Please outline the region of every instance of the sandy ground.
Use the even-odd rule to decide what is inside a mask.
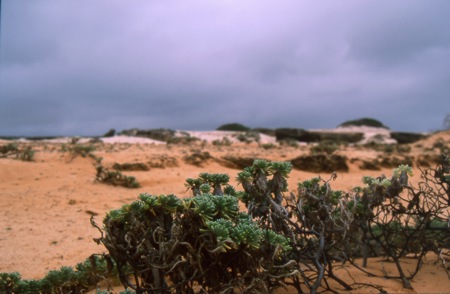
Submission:
[[[93,214],[97,223],[101,223],[106,212],[137,199],[138,194],[145,192],[152,194],[175,194],[180,197],[191,196],[184,186],[185,178],[196,178],[200,172],[225,173],[230,175],[232,184],[236,186],[235,177],[240,170],[225,167],[217,161],[211,159],[198,166],[186,163],[184,157],[197,152],[207,152],[214,158],[221,158],[225,156],[236,156],[262,158],[270,160],[287,161],[300,155],[309,153],[309,146],[279,146],[267,149],[256,143],[234,143],[230,146],[217,146],[210,143],[207,134],[203,134],[203,141],[188,145],[168,145],[150,140],[139,140],[135,138],[119,137],[108,138],[102,143],[95,143],[96,150],[92,152],[96,157],[101,157],[104,166],[110,167],[115,163],[145,163],[153,166],[147,171],[124,172],[124,174],[135,176],[141,185],[137,190],[111,186],[94,181],[96,172],[93,159],[61,151],[63,144],[67,144],[67,140],[38,142],[19,142],[20,146],[30,146],[36,151],[34,161],[27,162],[9,158],[0,158],[0,272],[19,271],[24,279],[41,278],[50,270],[58,269],[62,266],[72,266],[84,260],[92,254],[106,252],[103,247],[95,243],[92,239],[99,236],[99,232],[90,225],[89,219]],[[403,289],[400,281],[372,277],[348,268],[338,269],[338,274],[348,281],[356,280],[381,285],[390,293],[450,293],[450,280],[436,256],[430,256],[412,283],[414,290]],[[362,175],[378,176],[382,174],[391,175],[391,169],[384,169],[380,171],[361,171],[356,163],[352,163],[349,172],[339,173],[337,179],[331,184],[334,189],[346,190],[361,184]],[[373,159],[378,155],[377,151],[355,147],[348,147],[337,151],[351,159]],[[450,141],[450,132],[438,134],[421,142],[412,145],[411,155],[418,155],[441,137],[448,145]],[[293,169],[289,179],[290,190],[295,190],[298,182],[309,179],[319,174]],[[395,273],[393,266],[387,261],[371,260],[368,265],[375,271],[385,270]],[[352,293],[378,293],[375,288],[359,288]],[[8,141],[0,141],[0,146],[8,143]],[[328,178],[330,174],[320,174],[324,178]],[[405,264],[412,263],[412,260],[404,260]],[[274,142],[272,138],[266,138],[269,142]],[[342,292],[337,286],[337,291]]]

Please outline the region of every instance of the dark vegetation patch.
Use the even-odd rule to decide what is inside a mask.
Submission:
[[[365,160],[357,158],[353,158],[349,161],[352,163],[356,162],[360,162],[359,167],[362,170],[381,170],[381,168],[395,168],[400,165],[404,165],[413,166],[415,162],[413,157],[409,156],[404,156],[398,155],[400,156],[388,155],[379,155],[378,157],[372,160]],[[429,167],[429,163],[428,164]]]
[[[359,119],[358,119],[346,121],[340,124],[338,127],[360,126],[365,126],[381,128],[388,129],[390,128],[386,126],[383,123],[378,120],[371,118],[361,118]]]
[[[168,142],[170,140],[175,136],[176,132],[175,130],[168,129],[164,128],[161,128],[157,129],[150,129],[146,130],[134,129],[124,130],[120,132],[120,135],[149,138],[160,141]]]
[[[96,168],[97,172],[96,177],[96,181],[107,184],[115,186],[120,186],[128,188],[137,188],[141,185],[137,182],[135,177],[131,176],[127,176],[123,174],[119,171],[112,171],[100,165],[99,164]]]
[[[108,138],[106,137],[111,137],[115,136],[116,132],[116,131],[115,129],[111,129],[105,133],[102,137]]]
[[[229,168],[238,169],[244,169],[244,168],[252,165],[256,158],[254,157],[244,157],[228,155],[227,156],[223,156],[219,162],[222,165]]]
[[[315,143],[325,141],[333,141],[337,143],[355,143],[361,141],[364,137],[364,133],[345,133],[323,132],[316,132],[308,131],[303,129],[289,128],[280,128],[275,130],[276,139],[279,141],[289,139],[293,139],[302,142],[311,143]]]
[[[186,132],[177,132],[175,135],[168,140],[167,141],[168,144],[172,144],[187,145],[191,144],[195,142],[201,141],[199,138],[192,136],[188,133]]]
[[[374,142],[370,142],[361,146],[360,147],[369,149],[384,153],[389,154],[391,154],[399,149],[397,144],[387,144]]]
[[[300,156],[291,160],[293,167],[297,169],[311,172],[315,172],[319,173],[324,172],[331,173],[337,171],[348,172],[349,168],[346,162],[347,158],[345,156],[333,154],[334,155],[319,154],[314,155],[306,155]]]
[[[8,144],[1,146],[0,147],[0,158],[12,158],[24,161],[33,161],[35,152],[30,146],[27,146],[21,149],[17,143],[8,143]]]
[[[448,154],[450,154],[450,142],[446,142],[441,138],[439,138],[433,143],[431,151],[437,151],[441,153]]]
[[[223,137],[222,139],[217,139],[212,141],[212,144],[215,146],[230,146],[232,145],[232,141],[227,137]]]
[[[149,160],[148,165],[152,168],[159,168],[174,167],[178,166],[178,162],[176,158],[171,156],[165,155],[161,155],[157,156],[154,156]]]
[[[251,131],[251,128],[239,123],[226,123],[228,124],[224,124],[218,127],[217,130],[222,131],[237,131],[244,132]]]
[[[136,163],[121,163],[123,164],[118,163],[114,163],[113,168],[113,169],[121,171],[148,171],[149,169],[148,165],[144,163],[140,163],[138,162]]]
[[[327,140],[311,146],[310,149],[311,154],[318,154],[322,153],[331,155],[332,154],[341,148],[339,144],[335,142],[330,140]]]
[[[91,144],[79,144],[78,145],[77,140],[73,140],[72,143],[66,144],[62,144],[61,147],[61,151],[63,152],[67,152],[71,155],[72,159],[76,157],[76,156],[87,157],[95,157],[93,153],[92,152],[96,150],[96,149],[95,145]]]
[[[382,155],[378,157],[377,161],[380,166],[386,168],[394,168],[399,166],[400,165],[406,165],[413,166],[414,162],[414,158],[410,156],[388,156]]]
[[[407,144],[414,143],[418,141],[422,140],[428,137],[428,135],[420,134],[420,133],[400,132],[391,132],[391,138],[395,139],[396,140],[398,144]]]
[[[245,131],[247,132],[242,132],[234,135],[235,138],[239,141],[245,143],[259,142],[260,140],[260,135],[258,132],[252,131]]]
[[[299,147],[299,142],[295,139],[289,138],[285,138],[287,139],[278,140],[278,142],[280,145],[281,146],[286,146],[295,148]]]
[[[358,159],[359,158],[353,158],[349,161],[352,163],[356,162],[360,162],[359,167],[362,170],[372,170],[374,171],[381,170],[379,162],[376,159],[371,161]]]
[[[275,129],[265,128],[253,128],[252,130],[256,132],[257,132],[270,136],[274,137],[276,136],[276,132]]]
[[[194,165],[199,167],[203,167],[209,160],[213,159],[209,152],[197,150],[195,150],[190,154],[183,157],[184,161],[188,164]]]
[[[440,156],[436,154],[422,154],[424,155],[419,155],[417,159],[417,164],[421,167],[429,168],[439,163],[440,159]]]

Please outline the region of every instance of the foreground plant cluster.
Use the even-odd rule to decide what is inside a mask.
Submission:
[[[186,179],[186,187],[192,191],[193,197],[181,199],[174,195],[159,195],[141,194],[137,200],[107,214],[101,227],[91,220],[101,235],[94,241],[105,246],[109,253],[102,256],[93,256],[74,269],[66,267],[49,273],[43,280],[22,280],[17,272],[0,274],[0,293],[79,293],[86,289],[95,288],[98,282],[112,276],[118,276],[127,293],[270,293],[280,288],[293,287],[300,293],[335,292],[335,287],[352,290],[365,286],[383,291],[381,286],[366,284],[360,281],[348,282],[336,275],[336,270],[344,261],[373,276],[366,267],[371,257],[382,256],[395,262],[399,274],[391,276],[386,273],[384,278],[401,280],[405,288],[411,288],[411,281],[420,269],[426,254],[432,252],[444,261],[442,256],[450,247],[449,213],[450,199],[450,158],[444,155],[436,168],[420,170],[421,182],[413,187],[408,180],[413,171],[408,165],[402,165],[394,170],[392,177],[364,177],[362,186],[347,192],[333,190],[330,183],[336,178],[335,173],[327,180],[318,177],[298,184],[297,193],[288,192],[287,181],[292,165],[288,162],[273,162],[258,160],[238,174],[237,179],[244,191],[238,191],[228,184],[229,175],[201,173],[198,178]],[[413,273],[403,270],[401,259],[407,256],[414,256],[417,265]],[[362,258],[362,264],[356,263],[355,258]]]

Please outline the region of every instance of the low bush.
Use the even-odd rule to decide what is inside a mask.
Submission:
[[[212,144],[216,146],[231,146],[232,144],[231,140],[227,137],[223,137],[222,139],[217,139],[212,141]]]
[[[43,279],[38,280],[30,279],[32,280],[22,279],[20,274],[16,272],[8,273],[0,273],[0,293],[10,294],[8,293],[28,294],[39,293],[43,294],[66,293],[82,293],[90,289],[94,289],[100,281],[116,276],[117,274],[113,260],[106,255],[92,255],[83,262],[76,265],[75,268],[64,266],[60,268],[62,269],[49,271]]]
[[[192,153],[183,157],[184,161],[188,164],[189,164],[201,167],[209,160],[213,158],[210,154],[210,153],[206,151],[194,150]]]
[[[96,168],[97,172],[96,177],[96,181],[103,183],[104,183],[115,186],[122,186],[128,188],[137,188],[141,185],[137,182],[135,177],[123,175],[120,171],[111,171],[99,164]]]
[[[30,146],[21,149],[18,144],[14,143],[9,143],[9,144],[2,146],[0,146],[0,158],[13,158],[18,159],[24,161],[33,161],[35,152]]]
[[[64,152],[68,152],[71,156],[72,161],[74,158],[78,156],[85,157],[90,157],[94,159],[95,160],[97,159],[95,155],[92,152],[96,149],[94,145],[90,144],[86,145],[82,144],[78,144],[76,140],[72,143],[68,144],[62,144],[61,147],[61,151]]]
[[[322,141],[317,144],[311,146],[310,148],[310,152],[312,155],[323,154],[331,155],[332,154],[339,150],[340,147],[341,146],[333,141]]]
[[[247,131],[235,135],[238,141],[249,144],[250,143],[255,142],[259,142],[260,140],[260,134],[257,132],[251,131]]]
[[[121,171],[148,171],[149,169],[148,165],[144,163],[125,163],[121,164],[117,163],[114,163],[113,168],[113,169]]]

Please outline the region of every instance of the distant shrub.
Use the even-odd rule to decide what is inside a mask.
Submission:
[[[225,124],[218,127],[217,130],[226,131],[249,131],[252,129],[239,123],[227,123],[229,124]]]
[[[203,167],[203,164],[207,162],[208,160],[213,158],[210,154],[209,152],[197,150],[195,150],[189,155],[187,155],[183,157],[184,161],[188,164],[194,165],[196,166]]]
[[[95,289],[97,283],[108,278],[118,274],[115,268],[114,261],[105,255],[93,255],[81,263],[78,263],[75,268],[64,266],[57,270],[50,270],[43,279],[37,280],[33,280],[22,279],[21,275],[17,272],[7,273],[0,273],[0,293],[22,293],[26,294],[37,293],[47,294],[60,293],[84,293],[88,290]]]
[[[24,161],[32,161],[34,157],[35,152],[31,147],[27,147],[23,149],[17,154],[17,158]]]
[[[9,144],[2,146],[0,146],[0,153],[5,154],[12,152],[16,152],[19,151],[18,144],[14,143],[9,143]]]
[[[336,143],[332,141],[322,141],[315,145],[311,146],[310,151],[312,155],[323,153],[330,155],[332,154],[340,148],[339,144]]]
[[[389,129],[389,128],[379,121],[375,119],[371,118],[361,118],[359,119],[346,121],[340,124],[339,127],[354,126],[365,126],[382,128]]]
[[[111,171],[107,169],[100,165],[98,165],[96,169],[97,170],[96,181],[108,184],[115,186],[122,186],[128,188],[137,188],[141,185],[137,182],[135,177],[123,175],[120,171]]]
[[[6,158],[7,157],[12,158],[19,159],[23,161],[32,161],[34,157],[35,152],[32,148],[28,146],[22,149],[19,148],[18,144],[14,143],[9,143],[9,144],[2,146],[0,146],[0,157]]]
[[[265,134],[269,136],[275,137],[276,135],[276,130],[274,129],[264,128],[256,127],[258,128],[253,128],[252,130],[260,133]]]
[[[144,163],[125,163],[121,164],[117,163],[115,163],[114,162],[113,169],[123,171],[148,171],[149,169],[148,165]]]
[[[264,149],[268,150],[269,149],[273,149],[277,148],[277,145],[272,143],[267,143],[259,145]]]
[[[345,156],[334,154],[329,155],[324,153],[318,153],[320,154],[307,155],[303,155],[295,158],[291,160],[292,165],[297,169],[306,171],[315,172],[333,172],[337,171],[348,172],[349,168],[346,162],[348,158]]]
[[[165,155],[159,155],[151,158],[149,162],[147,163],[149,167],[154,168],[161,168],[163,169],[167,167],[174,167],[178,166],[177,158]]]
[[[78,155],[82,156],[83,157],[92,156],[92,152],[96,149],[94,145],[85,145],[74,143],[66,144],[62,144],[60,149],[64,152],[68,152],[74,156],[74,157]]]
[[[220,139],[214,140],[213,139],[212,144],[216,146],[231,146],[232,144],[231,140],[227,137],[223,137],[223,138],[219,140]]]
[[[400,154],[409,153],[411,152],[411,146],[403,144],[387,144],[371,142],[370,143],[364,144],[363,147],[371,149],[376,151],[381,152],[388,154],[391,154],[395,152]]]
[[[175,136],[171,138],[166,142],[169,144],[173,144],[184,145],[182,144],[188,145],[194,142],[197,142],[201,140],[197,137],[190,136],[188,133],[187,135],[179,136]]]
[[[450,149],[449,144],[445,142],[441,137],[434,142],[432,147],[435,149],[438,149],[440,153],[450,154]]]
[[[102,137],[111,137],[115,136],[116,132],[116,130],[114,129],[110,129],[109,131],[105,133]]]
[[[283,139],[278,141],[281,146],[298,147],[299,147],[299,143],[296,139],[286,138],[287,139]]]
[[[247,132],[240,133],[234,136],[241,142],[246,143],[259,142],[260,140],[260,135],[258,132],[250,131],[245,131]]]

